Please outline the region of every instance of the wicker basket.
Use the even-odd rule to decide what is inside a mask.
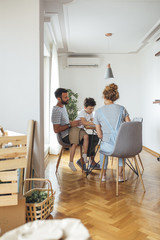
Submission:
[[[42,181],[49,186],[47,187],[49,188],[35,188],[30,190],[25,193],[24,194],[25,198],[26,197],[31,195],[33,191],[37,190],[38,191],[47,191],[48,193],[48,194],[47,198],[43,201],[39,203],[26,203],[26,220],[27,222],[30,221],[46,219],[50,214],[53,210],[54,198],[55,191],[54,193],[52,187],[50,180],[46,179],[36,178],[29,178],[31,179],[26,179],[24,182],[25,185],[26,181]]]

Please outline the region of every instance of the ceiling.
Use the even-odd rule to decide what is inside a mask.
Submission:
[[[45,21],[53,39],[56,43],[59,54],[64,53],[80,55],[92,55],[110,53],[117,54],[117,53],[121,54],[136,53],[146,46],[149,42],[157,39],[160,35],[160,0],[45,0]],[[105,33],[110,32],[114,34],[109,38],[105,37]]]

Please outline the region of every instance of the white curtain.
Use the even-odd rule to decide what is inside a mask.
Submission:
[[[50,118],[51,120],[52,110],[53,106],[55,106],[57,102],[57,100],[54,95],[55,90],[59,87],[59,76],[58,61],[57,50],[55,44],[53,44],[52,48],[51,65],[51,76],[50,93]],[[53,130],[53,125],[51,121],[50,128],[50,143],[49,154],[58,154],[60,151],[60,146],[57,140],[56,135]]]

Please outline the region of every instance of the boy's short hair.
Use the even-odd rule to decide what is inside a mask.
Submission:
[[[62,93],[67,93],[68,91],[68,90],[63,88],[59,88],[54,92],[56,93],[54,93],[56,98],[63,96],[62,95]]]
[[[90,106],[94,107],[96,105],[96,101],[92,98],[86,98],[84,101],[84,106],[86,107]]]

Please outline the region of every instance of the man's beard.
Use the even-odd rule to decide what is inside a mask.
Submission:
[[[63,105],[67,105],[69,102],[69,100],[65,101],[62,100],[62,98],[61,98],[61,102]]]

